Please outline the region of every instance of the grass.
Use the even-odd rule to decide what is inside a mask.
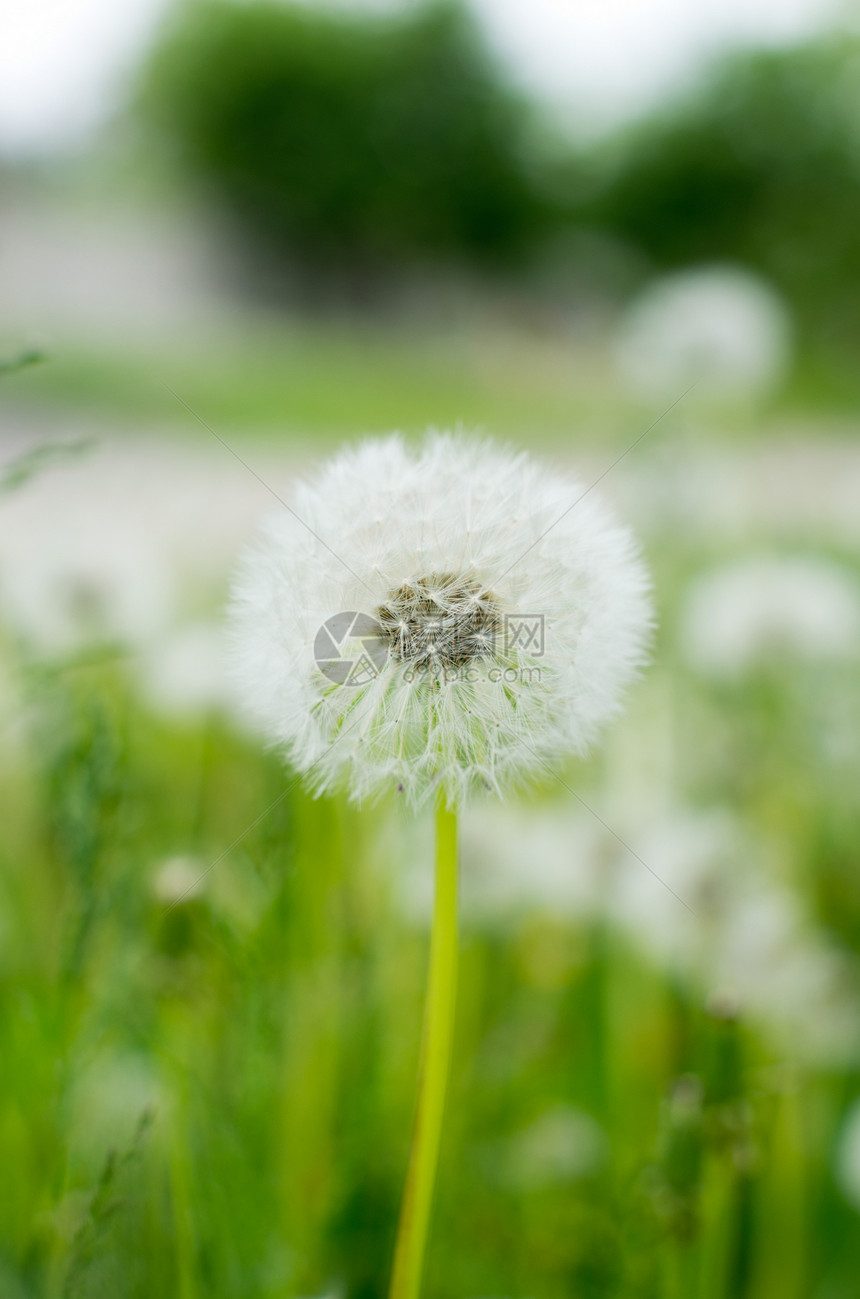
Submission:
[[[411,1124],[427,931],[410,923],[398,902],[403,866],[429,824],[412,826],[396,806],[359,812],[338,800],[310,801],[273,759],[214,717],[181,726],[150,715],[123,660],[22,670],[28,725],[4,759],[10,794],[3,845],[0,1136],[11,1173],[0,1192],[0,1278],[9,1298],[170,1295],[237,1299],[341,1293],[357,1299],[385,1294]],[[450,1102],[426,1290],[441,1299],[476,1295],[762,1299],[851,1294],[860,1258],[855,1216],[832,1180],[836,1145],[845,1105],[860,1088],[856,1064],[812,1065],[760,1023],[707,1003],[698,981],[654,962],[639,942],[599,916],[577,921],[533,903],[503,923],[466,922]],[[595,801],[637,731],[658,746],[681,725],[685,798],[723,802],[774,841],[819,926],[839,896],[842,943],[856,941],[860,901],[852,875],[851,780],[831,788],[825,764],[803,766],[818,719],[798,679],[761,682],[714,696],[664,661],[643,685],[631,718],[603,758],[569,777]],[[559,1110],[595,1140],[566,1161],[535,1134]],[[195,875],[217,860],[199,890],[171,900],[163,863],[187,855]],[[700,720],[713,710],[726,726],[722,753],[684,733],[685,713]],[[671,687],[675,712],[650,736],[641,732]],[[558,790],[546,790],[525,817],[558,807]]]
[[[356,324],[305,321],[254,328],[136,346],[78,339],[54,343],[47,363],[6,378],[3,392],[24,409],[111,419],[119,428],[147,426],[186,435],[193,420],[174,393],[202,418],[235,436],[248,432],[306,443],[334,445],[346,436],[398,429],[407,433],[460,425],[523,441],[563,446],[575,439],[624,447],[682,393],[642,398],[625,392],[605,353],[560,326],[527,326],[446,330],[415,325]],[[763,408],[738,400],[717,402],[693,391],[681,402],[683,417],[693,414],[712,436],[738,443],[809,415],[803,403],[790,395]],[[839,428],[839,410],[817,417],[820,423]]]
[[[184,721],[151,712],[138,687],[133,656],[105,652],[44,664],[8,636],[0,648],[12,701],[0,748],[5,797],[0,899],[0,1284],[3,1299],[203,1299],[378,1299],[387,1289],[412,1119],[428,941],[407,889],[432,837],[429,822],[412,823],[396,802],[360,812],[338,799],[312,801],[272,755],[215,711]],[[456,1039],[425,1290],[430,1299],[852,1299],[860,1266],[858,1219],[836,1176],[844,1119],[860,1091],[860,1053],[815,1057],[806,1047],[817,1013],[813,984],[786,987],[793,1032],[762,1011],[710,997],[695,960],[680,963],[655,947],[653,899],[675,908],[659,881],[647,877],[640,924],[619,924],[612,900],[640,864],[557,785],[523,802],[523,829],[567,818],[564,836],[543,846],[561,868],[589,825],[606,904],[575,914],[524,887],[542,860],[515,862],[517,902],[503,914],[465,908]],[[689,580],[726,548],[667,533],[657,518],[649,541],[663,630],[655,661],[600,755],[565,777],[638,851],[653,808],[690,816],[725,813],[740,832],[741,858],[722,857],[710,885],[768,878],[789,891],[817,943],[848,958],[846,988],[856,1008],[860,921],[855,806],[860,690],[852,664],[814,665],[779,654],[733,681],[703,682],[678,649],[678,609]],[[212,357],[204,347],[149,358],[79,352],[4,381],[14,402],[178,427],[168,383],[217,427],[301,429],[322,441],[395,422],[407,428],[459,418],[553,442],[573,421],[621,444],[633,408],[600,400],[599,384],[563,360],[435,341],[428,349],[311,331]],[[670,909],[670,930],[692,923],[704,944],[711,894],[702,894],[696,921]],[[511,871],[503,837],[485,848],[493,872]],[[474,842],[463,884],[480,869]]]

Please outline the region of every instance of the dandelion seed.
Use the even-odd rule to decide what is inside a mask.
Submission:
[[[648,584],[630,535],[595,497],[529,458],[482,441],[434,434],[414,453],[396,436],[342,452],[292,495],[291,508],[267,519],[260,542],[246,557],[234,588],[234,637],[240,686],[264,729],[320,793],[344,786],[359,802],[400,786],[415,807],[429,800],[440,786],[452,807],[484,786],[498,793],[572,754],[583,754],[618,705],[621,692],[641,662],[649,625]],[[311,651],[320,627],[346,610],[364,614],[375,628],[362,647],[372,668],[333,686]]]
[[[430,436],[415,454],[396,436],[337,455],[312,481],[297,488],[288,509],[269,518],[261,542],[247,557],[234,589],[234,630],[239,680],[260,722],[319,792],[343,786],[356,801],[396,788],[415,806],[436,800],[436,888],[417,1115],[393,1267],[390,1299],[418,1299],[452,1043],[457,963],[457,805],[475,790],[501,791],[573,753],[582,753],[618,705],[620,692],[641,662],[649,623],[647,581],[631,538],[590,493],[542,468],[527,456],[496,449],[491,444],[442,434]]]

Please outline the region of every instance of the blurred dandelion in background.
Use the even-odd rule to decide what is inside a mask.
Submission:
[[[686,593],[681,616],[681,639],[688,659],[695,668],[707,675],[733,677],[791,655],[814,660],[850,661],[860,650],[860,583],[850,570],[839,564],[807,556],[758,557],[753,555],[700,576]]]
[[[727,398],[762,397],[786,380],[791,360],[791,327],[788,311],[776,292],[759,278],[742,269],[730,267],[694,268],[661,278],[647,286],[628,306],[619,324],[614,346],[621,375],[638,390],[669,398],[691,384],[710,396]]]

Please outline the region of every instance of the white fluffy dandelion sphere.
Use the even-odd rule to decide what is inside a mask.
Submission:
[[[249,705],[268,735],[319,793],[343,786],[356,801],[397,788],[417,807],[439,791],[452,806],[477,789],[501,792],[514,781],[541,776],[570,754],[582,754],[618,705],[621,692],[641,663],[651,621],[647,578],[630,533],[617,524],[592,492],[527,456],[464,437],[433,433],[414,451],[395,435],[338,453],[264,522],[260,541],[245,555],[233,591],[232,622],[237,677]]]

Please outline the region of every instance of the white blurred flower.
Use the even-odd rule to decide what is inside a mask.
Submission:
[[[82,519],[60,536],[50,531],[28,537],[16,563],[7,559],[0,571],[0,606],[8,623],[36,649],[52,655],[72,652],[93,643],[117,641],[124,645],[137,645],[168,623],[172,593],[165,567],[143,537],[130,535],[119,526],[112,532],[103,528],[97,519]]]
[[[839,1138],[836,1154],[836,1179],[844,1195],[860,1213],[860,1097],[850,1107]]]
[[[184,901],[190,901],[202,892],[208,869],[208,863],[202,859],[187,855],[176,855],[164,860],[155,868],[151,880],[152,893],[155,899],[166,906],[172,906]]]
[[[138,461],[126,451],[121,464],[100,448],[89,446],[72,455],[51,461],[3,498],[0,514],[0,616],[32,651],[50,656],[74,652],[97,642],[137,647],[168,625],[175,595],[171,569],[157,541],[159,509],[145,511],[137,498],[141,477]],[[25,441],[23,450],[38,450]]]
[[[689,662],[702,672],[716,676],[736,676],[760,662],[786,653],[826,659],[856,656],[860,645],[860,585],[849,571],[831,562],[809,558],[764,558],[747,559],[719,568],[696,579],[687,591],[680,616],[680,640]]]
[[[529,816],[520,808],[475,806],[462,819],[462,905],[465,918],[479,923],[505,920],[531,910],[573,918],[591,915],[598,905],[602,890],[600,836],[601,826],[586,815],[575,819],[567,810],[543,808]]]
[[[615,342],[615,354],[623,375],[639,390],[664,395],[675,395],[694,382],[698,391],[715,395],[752,395],[768,391],[782,380],[790,362],[791,332],[788,311],[774,290],[762,280],[741,268],[709,266],[668,275],[651,283],[628,309],[619,326]]]
[[[587,816],[573,819],[568,811],[551,805],[527,812],[515,802],[489,806],[479,803],[465,808],[460,825],[461,878],[460,909],[464,923],[481,928],[507,927],[511,921],[529,913],[543,913],[567,919],[580,919],[596,913],[606,880],[602,877],[601,826]],[[392,823],[389,819],[382,830],[389,842],[380,846],[379,856],[405,863],[396,876],[397,900],[402,913],[413,922],[430,925],[434,894],[434,866],[431,852],[416,847],[412,826],[394,826],[401,834],[396,844],[391,842]]]
[[[626,932],[638,947],[673,970],[690,972],[700,968],[709,960],[716,938],[729,919],[737,878],[732,869],[743,853],[741,831],[733,818],[723,812],[693,812],[676,811],[644,823],[635,834],[636,853],[653,869],[653,874],[616,845],[613,849],[612,883],[606,894],[607,913],[614,923]]]
[[[860,989],[846,953],[832,946],[805,917],[798,899],[788,886],[774,877],[764,849],[726,812],[672,814],[637,832],[636,851],[659,877],[661,884],[618,850],[613,885],[607,896],[608,915],[653,959],[694,982],[706,999],[731,1005],[769,1031],[772,1037],[805,1059],[824,1064],[838,1064],[857,1058],[860,1039]]]
[[[166,1099],[164,1084],[153,1067],[151,1058],[141,1051],[104,1049],[99,1051],[73,1079],[69,1103],[70,1127],[74,1146],[89,1159],[101,1164],[108,1149],[123,1150],[131,1144],[143,1117],[161,1107]]]
[[[163,439],[116,438],[106,435],[80,454],[51,459],[21,485],[5,494],[0,505],[0,619],[39,655],[63,655],[102,641],[156,654],[175,628],[177,610],[190,605],[200,617],[219,606],[236,550],[253,532],[260,506],[262,487],[218,446],[170,444]],[[175,643],[163,672],[153,669],[167,696],[183,674],[188,644],[185,652]],[[271,480],[289,471],[290,459],[261,449],[253,458]],[[214,692],[213,654],[198,640],[203,657],[199,683],[188,683],[192,695],[199,699],[205,679]],[[17,457],[44,444],[25,429],[8,437]]]
[[[266,520],[261,541],[246,557],[236,583],[233,616],[238,680],[257,719],[319,792],[344,783],[356,801],[399,785],[414,806],[423,803],[440,787],[453,802],[479,787],[498,791],[572,753],[583,753],[618,705],[619,695],[641,662],[650,621],[646,578],[630,536],[592,495],[525,456],[453,435],[435,434],[413,454],[397,436],[343,451],[292,493],[288,506]]]
[[[713,995],[738,1007],[741,1013],[769,1026],[772,1032],[801,1057],[818,1064],[843,1065],[857,1060],[860,1017],[856,972],[850,968],[847,956],[827,943],[805,919],[794,895],[770,881],[746,879],[737,892],[732,909],[720,931],[710,962],[708,978]]]
[[[820,1066],[842,1065],[860,1058],[860,983],[848,956],[814,928],[790,887],[774,877],[767,847],[757,842],[728,810],[672,810],[642,821],[635,832],[626,829],[621,809],[608,815],[608,823],[621,829],[636,856],[579,807],[557,804],[536,810],[513,803],[499,808],[469,807],[462,821],[462,913],[465,924],[509,930],[512,917],[543,915],[576,927],[591,921],[608,924],[648,961],[683,979],[703,1002],[728,1003],[791,1053]],[[419,852],[398,875],[399,900],[409,917],[429,924],[433,892],[432,860]]]
[[[604,1163],[607,1152],[607,1140],[603,1129],[590,1114],[571,1106],[559,1106],[546,1111],[505,1143],[503,1162],[503,1174],[506,1181],[518,1190],[530,1190],[546,1186],[563,1185],[593,1174]]]

